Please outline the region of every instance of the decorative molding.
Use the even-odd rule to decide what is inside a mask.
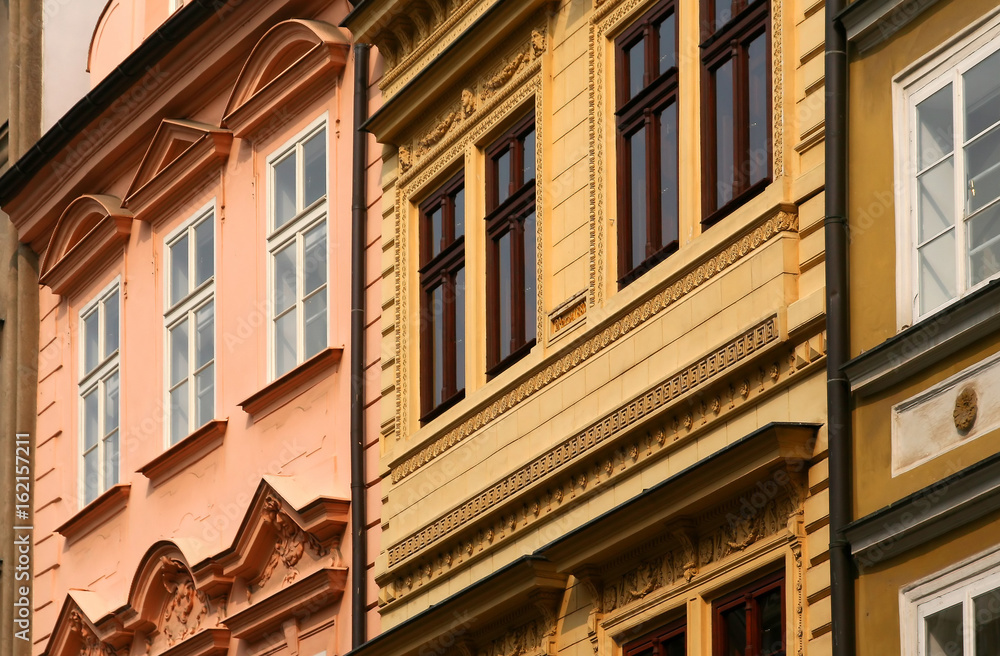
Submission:
[[[115,651],[112,646],[101,641],[94,632],[87,621],[83,617],[80,612],[74,610],[69,614],[70,628],[71,633],[78,634],[81,642],[79,652],[79,656],[116,656]]]
[[[281,583],[282,588],[295,581],[300,574],[296,567],[308,548],[318,559],[330,554],[330,550],[322,546],[316,537],[300,528],[281,508],[280,502],[273,496],[268,496],[264,501],[261,514],[264,522],[273,525],[275,532],[275,542],[273,550],[259,577],[248,589],[248,593],[259,590],[267,584],[280,563],[286,567],[286,574]],[[334,566],[338,568],[341,564],[339,551],[334,552]]]
[[[156,486],[168,480],[215,449],[222,445],[229,419],[211,421],[196,430],[188,436],[170,447],[136,471],[150,480],[152,485]]]
[[[53,531],[66,538],[67,542],[71,542],[91,532],[120,512],[126,507],[131,485],[124,483],[120,483],[111,487]]]
[[[511,409],[648,321],[712,278],[742,259],[781,232],[798,230],[798,216],[780,208],[771,216],[750,229],[733,243],[722,247],[703,262],[693,264],[666,282],[664,289],[625,312],[615,322],[609,322],[603,330],[596,329],[589,337],[565,349],[562,355],[553,358],[550,364],[469,417],[458,426],[398,464],[394,464],[391,471],[392,482],[396,483],[428,463]],[[400,390],[397,400],[406,395]]]
[[[548,520],[628,475],[707,431],[714,430],[734,413],[743,412],[823,365],[825,357],[825,336],[821,332],[792,345],[777,340],[756,352],[756,366],[752,361],[734,371],[732,376],[701,387],[671,406],[644,413],[648,420],[641,424],[629,419],[656,400],[655,389],[662,389],[662,383],[612,412],[591,428],[603,430],[608,421],[636,426],[598,448],[567,464],[573,444],[561,443],[482,494],[472,499],[482,501],[474,518],[454,517],[466,527],[456,532],[444,526],[447,536],[427,542],[403,562],[378,577],[381,605],[393,604],[442,576],[452,576],[455,570],[467,566],[499,544],[539,522]],[[532,468],[560,468],[547,478],[511,491],[511,484],[517,485],[519,476],[533,475]],[[682,571],[685,577],[691,573],[697,543],[692,536],[690,546],[674,536],[683,549]],[[428,535],[426,531],[438,524],[440,519],[413,535]],[[674,530],[687,529],[682,522]]]
[[[785,142],[784,101],[784,63],[783,30],[784,17],[783,12],[783,0],[770,0],[771,4],[772,45],[772,128],[773,166],[773,180],[784,175],[784,146]]]
[[[343,353],[343,347],[328,347],[314,356],[273,381],[257,392],[238,404],[248,415],[256,415],[265,409],[295,393],[300,393],[318,382],[320,374],[340,361]]]
[[[568,302],[562,305],[549,315],[549,331],[550,339],[555,337],[567,328],[580,322],[587,314],[586,292],[582,292],[574,297]]]
[[[969,431],[975,423],[978,412],[978,398],[975,390],[972,386],[967,386],[956,396],[953,418],[955,424],[956,430],[963,434]]]
[[[167,640],[167,645],[171,647],[197,633],[201,627],[202,621],[212,608],[207,595],[195,588],[192,576],[183,562],[164,556],[161,559],[161,579],[169,596],[165,604],[159,628]]]

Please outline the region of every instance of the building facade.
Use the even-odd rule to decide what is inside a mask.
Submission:
[[[365,0],[344,21],[360,40],[376,44],[384,60],[383,105],[365,124],[382,144],[382,535],[376,570],[383,632],[353,654],[831,654],[827,500],[824,242],[824,2],[807,0],[578,0],[501,2],[496,0]]]
[[[972,0],[905,3],[858,0],[838,17],[850,41],[848,84],[848,203],[851,231],[849,252],[851,361],[844,367],[852,388],[853,472],[853,521],[846,530],[858,571],[856,595],[857,649],[858,654],[991,654],[1000,651],[1000,553],[996,550],[1000,515],[995,491],[998,478],[997,389],[996,280],[1000,267],[996,254],[1000,101],[998,81],[1000,17],[995,3]]]
[[[34,413],[32,653],[65,656],[345,653],[352,645],[352,620],[377,631],[375,604],[352,613],[373,561],[356,568],[355,536],[366,536],[378,548],[378,480],[351,478],[359,460],[377,455],[379,387],[361,382],[380,373],[378,350],[352,362],[352,343],[378,341],[379,305],[372,301],[352,342],[353,237],[366,231],[375,254],[356,275],[365,296],[379,298],[379,219],[352,191],[356,100],[378,104],[378,88],[356,80],[377,80],[380,63],[365,59],[359,76],[350,35],[338,25],[350,8],[342,1],[236,2],[112,1],[85,26],[90,45],[73,64],[91,75],[91,88],[0,180],[0,195],[23,249],[37,255],[37,275],[23,295],[37,299],[38,383],[25,407]],[[353,431],[353,411],[372,416],[367,434]],[[366,198],[376,209],[380,203],[376,186]],[[368,516],[353,515],[368,495]]]

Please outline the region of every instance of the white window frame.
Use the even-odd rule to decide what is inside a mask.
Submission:
[[[930,576],[901,588],[899,597],[900,609],[900,631],[903,656],[926,656],[924,622],[927,616],[961,602],[966,604],[963,608],[963,630],[966,642],[963,653],[970,654],[973,620],[972,598],[981,594],[1000,587],[1000,547],[996,547],[960,562]]]
[[[182,7],[184,3],[184,0],[169,0],[169,13],[171,14]]]
[[[97,449],[98,477],[96,499],[110,487],[105,469],[106,416],[105,387],[106,381],[114,374],[118,373],[118,470],[113,478],[120,483],[123,457],[121,433],[123,421],[122,380],[120,363],[121,347],[123,336],[123,299],[120,275],[104,288],[78,312],[79,351],[78,355],[79,373],[77,400],[78,404],[78,436],[79,456],[77,461],[79,466],[78,489],[79,507],[82,508],[95,499],[86,499],[86,470],[84,457],[91,450]],[[101,359],[100,354],[105,353],[106,323],[104,301],[118,292],[118,347]],[[98,408],[97,412],[98,432],[96,445],[88,451],[85,441],[86,420],[84,396],[97,389]],[[98,362],[92,370],[86,371],[86,346],[85,319],[94,312],[99,313],[98,328]]]
[[[902,330],[945,308],[1000,276],[1000,272],[972,286],[967,285],[967,256],[964,205],[964,174],[963,143],[954,143],[955,227],[957,292],[955,297],[941,305],[922,313],[919,309],[917,239],[915,207],[918,190],[916,182],[916,143],[915,136],[917,104],[948,84],[953,83],[953,119],[957,127],[964,120],[960,82],[962,73],[1000,49],[1000,9],[996,9],[955,36],[939,48],[893,77],[893,111],[896,232],[897,329]]]
[[[292,370],[304,362],[305,345],[304,298],[301,292],[304,284],[303,267],[304,233],[323,223],[326,230],[327,258],[326,287],[324,291],[326,295],[327,320],[326,324],[327,348],[330,344],[331,312],[331,263],[329,207],[331,171],[330,165],[331,137],[328,113],[323,113],[300,132],[276,149],[266,160],[267,195],[266,200],[267,226],[267,280],[268,318],[268,380],[272,381],[277,378],[277,355],[275,346],[274,277],[275,273],[274,258],[275,254],[290,243],[296,242],[296,363]],[[303,207],[305,177],[303,171],[302,145],[322,129],[326,130],[325,166],[326,170],[326,193],[307,207]],[[275,229],[274,203],[275,195],[274,164],[283,159],[293,151],[296,159],[296,214],[283,225]]]
[[[171,447],[172,409],[170,399],[171,385],[171,356],[170,329],[182,321],[190,321],[189,326],[195,326],[194,313],[211,303],[213,307],[213,358],[200,369],[194,370],[195,356],[196,332],[189,329],[188,342],[188,355],[189,371],[185,380],[189,385],[188,402],[189,415],[187,430],[182,433],[186,437],[202,425],[195,421],[196,396],[195,375],[209,366],[215,366],[215,382],[213,386],[213,416],[217,410],[218,352],[218,315],[215,300],[215,285],[217,274],[217,245],[216,200],[213,199],[177,228],[169,233],[163,240],[164,283],[163,288],[164,326],[163,338],[164,350],[163,384],[164,422],[164,448]],[[190,290],[186,296],[171,306],[170,301],[172,263],[170,245],[187,234],[191,244],[195,244],[195,228],[206,220],[211,222],[213,238],[212,259],[212,275],[200,285]],[[196,257],[189,257],[188,281],[195,281]]]

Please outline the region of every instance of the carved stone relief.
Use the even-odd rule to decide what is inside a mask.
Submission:
[[[210,610],[210,603],[207,596],[196,589],[192,578],[183,562],[164,556],[161,559],[161,579],[169,595],[163,611],[160,627],[160,632],[165,636],[168,646],[172,646],[197,633],[203,620]]]
[[[72,632],[79,634],[81,641],[79,656],[115,656],[115,651],[111,646],[101,641],[82,617],[78,611],[71,611],[69,618]]]
[[[300,528],[281,508],[280,502],[274,496],[269,496],[264,501],[262,513],[264,521],[273,525],[276,534],[274,548],[268,561],[254,585],[254,591],[261,589],[269,582],[279,565],[283,565],[286,571],[281,583],[282,587],[296,580],[299,574],[297,566],[308,548],[318,559],[330,554],[330,550],[322,546],[316,537]],[[340,560],[339,552],[334,552],[334,564],[339,566]]]

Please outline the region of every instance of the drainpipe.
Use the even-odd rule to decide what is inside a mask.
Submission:
[[[367,133],[360,127],[367,120],[369,44],[354,44],[354,114],[352,220],[351,342],[351,405],[350,409],[351,455],[352,561],[351,570],[352,592],[352,649],[356,649],[366,641],[367,588],[366,583],[367,561],[367,537],[364,406],[365,400],[364,348],[366,267],[365,258],[367,207],[366,189]]]
[[[854,573],[850,547],[842,531],[852,516],[851,426],[850,387],[842,368],[850,357],[849,342],[848,234],[847,203],[847,41],[845,31],[836,18],[846,5],[846,0],[826,0],[825,87],[825,249],[827,354],[827,377],[830,519],[830,553],[833,654],[837,656],[853,656],[855,652],[855,618]]]

